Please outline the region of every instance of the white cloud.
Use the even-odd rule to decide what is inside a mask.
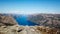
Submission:
[[[36,11],[28,11],[16,10],[8,10],[10,11],[6,10],[8,11],[6,11],[1,12],[0,10],[0,13],[4,13],[11,14],[23,14],[28,15],[29,14],[40,13]]]
[[[4,13],[13,14],[23,14],[28,15],[29,14],[33,14],[38,13],[36,14],[41,13],[60,13],[60,12],[54,11],[42,10],[43,11],[39,10],[34,10],[36,9],[28,11],[23,10],[25,11],[21,10],[6,10],[0,11],[0,13]]]

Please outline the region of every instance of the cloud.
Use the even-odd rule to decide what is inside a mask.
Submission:
[[[29,11],[17,10],[7,10],[5,11],[0,11],[0,13],[4,13],[11,14],[23,14],[28,15],[29,14],[40,13],[36,11]]]
[[[0,11],[0,13],[4,13],[11,14],[22,14],[26,15],[33,14],[43,13],[47,13],[50,14],[48,13],[58,14],[59,13],[60,15],[60,12],[54,11],[44,10],[40,11],[42,10],[34,10],[36,9],[28,11],[24,10],[25,11],[21,10],[6,10]]]

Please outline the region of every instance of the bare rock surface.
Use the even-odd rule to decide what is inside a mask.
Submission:
[[[7,16],[0,14],[0,34],[60,34],[60,29],[59,28],[57,29],[53,27],[54,28],[50,28],[49,26],[24,26],[18,25],[14,18],[11,16]],[[43,23],[42,21],[43,25],[45,22]],[[58,23],[60,23],[59,21]],[[47,17],[47,19],[48,19],[48,18]],[[38,20],[37,19],[37,21],[38,21]],[[54,20],[53,19],[53,21],[54,21]]]
[[[60,14],[32,14],[34,15],[29,15],[28,18],[29,21],[39,24],[44,26],[48,26],[53,27],[60,28]]]
[[[2,14],[0,14],[0,26],[7,26],[16,25],[17,23],[15,19],[11,16],[7,16]]]
[[[5,28],[3,27],[5,26],[0,27],[0,33],[7,34],[43,34],[41,33],[40,32],[35,30],[33,27],[25,26],[19,26],[15,25],[13,26],[9,26]]]
[[[8,27],[2,26],[0,28],[0,34],[57,34],[59,31],[60,33],[60,31],[55,29],[54,27],[54,29],[52,28],[41,26],[23,26],[16,25],[12,26],[6,26]]]

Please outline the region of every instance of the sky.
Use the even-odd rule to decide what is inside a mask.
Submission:
[[[50,13],[57,14],[55,13],[59,14],[58,13],[60,14],[60,0],[0,0],[0,13],[6,13],[10,14],[8,13],[13,14],[27,14],[25,15],[29,14],[33,14],[38,13],[36,14],[41,13]]]

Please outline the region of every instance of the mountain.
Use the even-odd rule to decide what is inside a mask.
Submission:
[[[60,20],[59,18],[60,18],[60,16],[56,14],[56,15],[54,15],[53,14],[52,15],[51,14],[49,15],[49,14],[38,14],[38,15],[37,14],[36,15],[30,15],[28,16],[28,21],[32,21],[28,23],[31,23],[31,22],[37,23],[37,24],[40,24],[40,26],[22,26],[17,24],[16,19],[15,18],[18,18],[20,20],[19,18],[23,17],[21,15],[15,15],[15,14],[0,14],[0,34],[60,34],[60,29],[57,29],[53,27],[53,28],[48,27],[49,26],[51,25],[51,26],[55,26],[55,22],[53,21],[52,20],[57,20],[57,22],[56,22],[57,24],[60,25],[60,23],[58,22]],[[49,22],[51,20],[52,22]],[[26,23],[23,21],[24,22],[23,24]],[[45,27],[47,25],[47,27]],[[20,17],[18,18],[18,17]],[[51,23],[53,23],[51,24]],[[41,26],[41,25],[43,25]],[[24,16],[23,16],[24,17]],[[57,16],[58,16],[58,17]],[[25,19],[24,20],[25,20]],[[51,20],[52,19],[52,20]],[[49,24],[49,25],[48,25]],[[56,26],[57,26],[57,25]]]
[[[60,28],[60,14],[33,14],[35,15],[30,15],[28,16],[28,20],[41,25],[43,26],[47,26],[52,27]]]
[[[0,26],[7,26],[16,25],[17,23],[15,19],[14,20],[13,16],[4,14],[0,14]]]

